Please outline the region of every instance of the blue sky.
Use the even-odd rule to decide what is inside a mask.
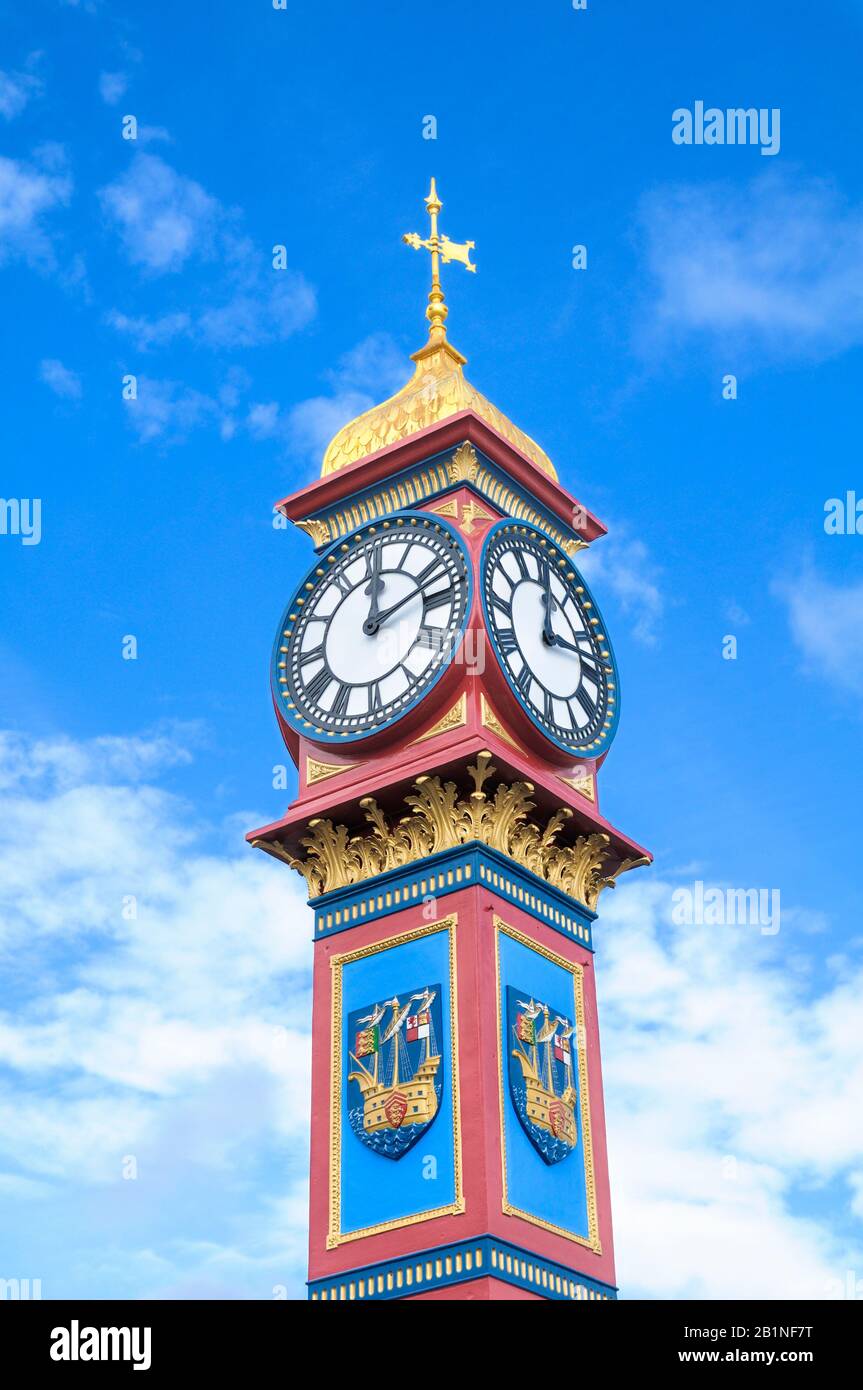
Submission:
[[[178,7],[38,0],[0,6],[0,245],[3,498],[41,498],[41,543],[0,534],[0,798],[0,890],[4,987],[0,1026],[0,1277],[42,1277],[44,1294],[299,1296],[304,1272],[305,1087],[309,917],[292,876],[244,849],[242,832],[285,809],[272,769],[285,758],[270,707],[266,667],[275,622],[309,552],[305,538],[272,529],[272,501],[315,477],[324,445],[342,422],[401,383],[424,336],[425,266],[400,235],[423,227],[422,196],[435,173],[450,237],[475,239],[478,275],[449,274],[450,338],[469,357],[469,378],[548,450],[564,483],[611,527],[586,562],[621,665],[623,720],[601,781],[603,811],[656,853],[656,866],[605,897],[598,949],[620,1281],[630,1296],[827,1295],[863,1267],[863,1047],[857,1002],[863,981],[857,895],[863,634],[863,536],[825,534],[825,503],[863,486],[857,418],[863,321],[859,3],[727,5],[543,4],[399,5],[223,3]],[[680,927],[670,919],[673,890],[695,883],[781,890],[782,930],[770,937],[750,926]],[[672,143],[672,111],[696,103],[781,110],[780,151]],[[138,401],[121,400],[123,374],[138,376]],[[288,246],[288,271],[270,268],[275,243]],[[572,269],[572,245],[588,246],[587,270]],[[737,400],[722,399],[725,374],[738,377]],[[139,122],[136,142],[120,137],[128,113]],[[137,637],[137,661],[121,659],[126,635]]]

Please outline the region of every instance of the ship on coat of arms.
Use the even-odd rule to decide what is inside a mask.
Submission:
[[[350,1014],[348,1022],[349,1036],[353,1039],[347,1080],[350,1090],[348,1109],[350,1125],[357,1138],[374,1152],[392,1159],[400,1159],[432,1124],[439,1110],[443,1087],[443,1061],[437,1039],[440,1032],[440,986],[435,984],[410,993],[403,1004],[397,996]]]
[[[552,1166],[567,1157],[576,1149],[578,1138],[578,1091],[575,1079],[572,1042],[576,1024],[550,1010],[548,1005],[533,998],[519,998],[522,991],[507,987],[508,1033],[512,1041],[509,1062],[510,1093],[515,1110],[529,1140],[546,1163]]]

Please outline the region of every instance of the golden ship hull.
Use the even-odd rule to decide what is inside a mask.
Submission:
[[[574,1087],[567,1085],[559,1096],[541,1081],[531,1063],[519,1049],[514,1049],[513,1054],[519,1061],[526,1086],[526,1113],[529,1120],[558,1139],[575,1147],[578,1133],[575,1111],[577,1093]]]
[[[363,1098],[363,1128],[365,1133],[373,1134],[382,1130],[398,1129],[406,1125],[429,1123],[437,1112],[438,1104],[434,1081],[441,1059],[436,1055],[419,1064],[412,1079],[399,1081],[389,1086],[376,1082],[364,1071],[351,1071],[348,1079],[358,1082]]]

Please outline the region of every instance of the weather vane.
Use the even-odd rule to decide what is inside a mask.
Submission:
[[[431,325],[430,336],[432,340],[443,341],[446,335],[445,322],[448,312],[440,280],[440,264],[456,261],[473,273],[478,268],[470,260],[470,253],[475,247],[475,242],[456,243],[438,232],[438,216],[443,206],[438,196],[434,178],[432,178],[429,193],[425,201],[430,220],[430,236],[424,240],[416,233],[404,234],[403,241],[415,249],[426,249],[431,253],[432,283],[426,315]]]

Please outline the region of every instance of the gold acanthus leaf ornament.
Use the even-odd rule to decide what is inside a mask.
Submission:
[[[404,798],[410,812],[395,821],[385,815],[372,796],[359,801],[368,827],[353,836],[345,826],[320,817],[310,821],[300,845],[306,852],[304,858],[295,857],[277,842],[254,841],[255,845],[283,860],[304,876],[312,899],[449,849],[477,841],[513,859],[547,882],[593,910],[604,887],[613,887],[621,873],[650,862],[644,857],[619,860],[604,832],[581,835],[569,844],[558,840],[573,813],[562,807],[542,824],[532,817],[534,787],[530,782],[499,783],[492,797],[484,789],[497,770],[485,750],[468,769],[474,791],[461,795],[455,783],[427,774],[416,779],[413,791]]]

